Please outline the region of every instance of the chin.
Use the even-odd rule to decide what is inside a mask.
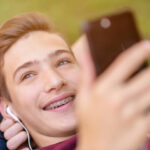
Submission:
[[[57,134],[62,134],[58,136],[71,136],[75,134],[76,134],[77,124],[76,120],[74,119],[75,120],[71,120],[63,124],[60,124],[59,129],[61,130],[58,130]]]

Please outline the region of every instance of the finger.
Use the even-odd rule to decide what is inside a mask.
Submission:
[[[149,93],[150,89],[149,89],[144,93],[143,94],[140,98],[139,96],[139,100],[138,98],[136,104],[138,106],[136,106],[138,111],[136,112],[139,113],[144,113],[141,115],[149,115],[150,113],[150,91]]]
[[[106,76],[108,81],[114,83],[118,83],[126,81],[145,61],[150,57],[150,42],[148,41],[143,41],[133,46],[121,54],[119,56],[114,62],[105,72],[105,76]]]
[[[79,87],[79,96],[82,93],[84,95],[83,93],[88,93],[90,88],[91,88],[92,85],[95,78],[95,71],[91,56],[89,51],[88,50],[86,51],[82,51],[80,54],[79,64],[80,66],[80,71],[81,79],[80,77],[81,81]]]
[[[4,133],[5,140],[6,139],[8,140],[18,134],[19,132],[23,130],[23,128],[19,123],[15,123],[14,125],[7,129]]]
[[[128,97],[126,98],[130,100],[133,97],[140,95],[147,90],[150,86],[150,69],[148,66],[148,68],[143,70],[142,72],[138,74],[128,82],[126,83],[124,87],[124,91]]]
[[[3,120],[0,125],[0,129],[3,133],[4,132],[14,124],[14,121],[11,119],[6,118],[8,119],[3,119]]]
[[[31,150],[28,148],[22,148],[19,150]]]
[[[28,146],[28,142],[26,142],[17,148],[20,150],[30,150]]]
[[[80,59],[78,59],[78,61],[80,68],[80,80],[79,84],[78,91],[77,99],[80,99],[75,102],[76,106],[77,109],[76,110],[77,116],[78,114],[81,118],[81,112],[79,112],[84,110],[83,106],[84,107],[86,107],[87,101],[89,98],[89,93],[91,92],[89,92],[93,84],[93,82],[95,78],[95,71],[94,67],[90,54],[88,50],[84,50],[80,52]]]
[[[80,54],[84,51],[90,50],[89,49],[88,42],[86,37],[87,36],[83,35],[73,44],[72,49],[72,50],[78,62],[81,60],[79,59],[83,59],[82,58]]]
[[[21,144],[22,145],[27,139],[27,135],[25,131],[23,131],[21,132],[14,137],[8,141],[7,140],[7,145],[8,149],[13,150],[18,148],[18,146],[19,148]]]
[[[148,128],[147,137],[149,137],[150,139],[150,112],[146,117],[146,118],[148,121]]]
[[[29,148],[25,147],[26,148],[22,148],[19,150],[31,150]]]
[[[150,115],[150,91],[149,93],[150,89],[150,88],[148,89],[146,89],[148,90],[144,92],[141,96],[135,97],[133,101],[131,101],[127,106],[126,104],[126,108],[125,106],[123,110],[122,108],[124,116],[133,116],[129,118],[132,118],[130,119],[137,118],[134,116],[139,116],[144,117],[148,115],[149,113]]]

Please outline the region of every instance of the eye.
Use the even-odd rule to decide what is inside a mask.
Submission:
[[[72,62],[69,60],[62,60],[60,61],[59,61],[57,66],[67,65],[68,64]]]
[[[22,81],[29,78],[33,77],[35,74],[31,73],[28,73],[24,75],[23,76],[21,79]]]

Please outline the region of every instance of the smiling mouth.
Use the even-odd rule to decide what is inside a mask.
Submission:
[[[63,99],[56,102],[52,103],[48,106],[43,109],[46,110],[54,110],[63,106],[69,103],[74,100],[75,96],[73,95],[74,96],[70,96],[68,97]]]

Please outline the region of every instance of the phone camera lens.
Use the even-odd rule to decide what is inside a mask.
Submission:
[[[101,27],[106,28],[106,29],[110,27],[111,25],[111,21],[107,18],[102,18],[100,21],[100,23]]]

